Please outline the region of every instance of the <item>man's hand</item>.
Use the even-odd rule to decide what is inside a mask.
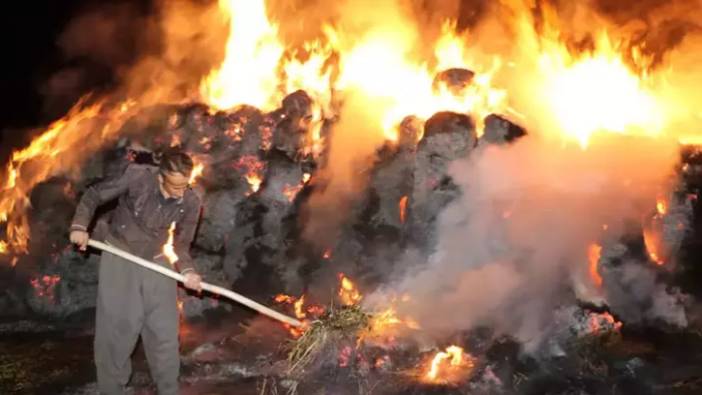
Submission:
[[[190,271],[184,274],[184,282],[184,286],[189,289],[201,292],[202,288],[201,287],[201,276],[194,272]]]
[[[76,244],[81,251],[85,251],[87,248],[89,237],[88,232],[81,230],[74,230],[70,232],[70,239],[71,243]]]

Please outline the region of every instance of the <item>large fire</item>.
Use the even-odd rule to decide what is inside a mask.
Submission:
[[[283,39],[278,22],[271,20],[271,5],[262,0],[219,0],[216,13],[230,24],[223,56],[205,76],[182,99],[197,97],[216,110],[226,110],[243,104],[254,105],[265,111],[278,107],[283,96],[301,88],[313,98],[313,120],[306,152],[320,153],[322,120],[337,111],[338,99],[352,94],[364,99],[365,122],[372,124],[362,130],[375,130],[376,136],[357,136],[371,141],[398,140],[397,126],[407,114],[425,119],[438,111],[456,111],[473,115],[480,135],[484,116],[493,112],[517,119],[529,126],[587,147],[596,134],[603,132],[694,140],[696,136],[682,136],[683,131],[697,129],[701,119],[688,96],[685,84],[673,86],[668,81],[690,80],[671,64],[655,65],[643,47],[605,21],[591,27],[589,46],[572,45],[566,27],[555,10],[541,3],[541,21],[534,20],[533,3],[516,0],[501,3],[495,10],[508,9],[500,19],[511,25],[512,47],[488,52],[481,47],[479,34],[458,31],[456,21],[447,19],[436,36],[425,37],[412,18],[401,12],[361,24],[352,18],[359,10],[344,10],[349,23],[323,23],[318,36],[295,45]],[[7,249],[15,254],[27,253],[29,233],[27,214],[30,207],[27,195],[35,185],[58,173],[75,171],[86,155],[75,155],[77,150],[94,152],[111,139],[130,113],[155,102],[164,87],[154,85],[145,87],[128,99],[83,101],[34,140],[27,148],[14,152],[5,169],[0,200],[0,221],[6,224]],[[459,87],[435,79],[437,74],[453,67],[474,71],[470,81]],[[245,172],[252,193],[258,190],[263,182],[260,166],[252,165]],[[428,38],[432,51],[419,50]],[[687,65],[690,59],[673,58]]]

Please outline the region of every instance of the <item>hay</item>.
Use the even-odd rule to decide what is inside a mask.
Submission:
[[[363,331],[369,329],[372,316],[356,305],[337,308],[333,306],[318,319],[310,323],[309,327],[300,337],[293,341],[288,355],[289,369],[289,374],[301,373],[327,349],[345,339],[355,339]]]

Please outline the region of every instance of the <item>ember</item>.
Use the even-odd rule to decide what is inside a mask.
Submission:
[[[61,279],[59,275],[45,275],[40,278],[35,278],[30,281],[36,295],[41,298],[45,298],[51,303],[55,303],[55,286],[59,283]]]

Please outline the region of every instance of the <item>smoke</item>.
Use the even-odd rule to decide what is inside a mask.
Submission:
[[[411,301],[400,307],[400,311],[416,319],[427,333],[438,336],[480,325],[489,325],[526,341],[539,337],[548,323],[555,307],[568,295],[572,276],[596,288],[588,276],[587,246],[602,240],[603,224],[608,224],[608,237],[622,236],[625,231],[623,219],[638,219],[653,204],[658,188],[667,177],[675,158],[676,146],[662,141],[613,137],[585,150],[563,147],[532,135],[511,146],[482,146],[468,158],[453,163],[450,172],[463,194],[442,212],[438,222],[438,242],[434,252],[427,261],[408,260],[397,265],[408,269],[388,286],[369,297],[370,304],[386,300],[388,294],[410,294]]]
[[[61,51],[65,67],[53,74],[40,88],[44,101],[43,105],[45,113],[57,116],[63,113],[83,95],[87,92],[114,84],[120,70],[133,64],[144,50],[149,47],[155,35],[150,24],[149,9],[130,3],[102,5],[98,8],[88,8],[68,22],[64,30],[57,39],[57,45]]]

